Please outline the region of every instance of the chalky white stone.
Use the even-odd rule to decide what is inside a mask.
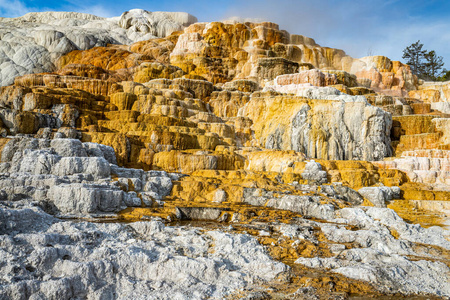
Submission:
[[[29,13],[19,18],[0,18],[0,86],[5,86],[13,83],[15,77],[32,73],[50,72],[55,70],[57,60],[63,55],[75,50],[84,50],[109,44],[127,44],[158,37],[164,37],[193,23],[197,22],[197,18],[187,13],[179,12],[151,12],[139,9],[135,9],[123,13],[121,17],[107,18],[99,17],[89,14],[70,12],[49,12]]]

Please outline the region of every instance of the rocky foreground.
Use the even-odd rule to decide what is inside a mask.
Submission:
[[[228,21],[203,23],[187,13],[169,13],[132,10],[116,18],[106,19],[79,13],[31,13],[19,18],[0,20],[1,86],[0,103],[0,299],[345,299],[350,298],[435,299],[450,298],[450,194],[449,83],[420,83],[407,65],[379,56],[354,59],[341,50],[318,46],[313,39],[280,30],[277,24]]]

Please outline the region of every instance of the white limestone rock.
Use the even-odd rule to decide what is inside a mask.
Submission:
[[[130,178],[135,178],[140,179],[144,178],[145,174],[145,173],[142,169],[138,169],[126,168],[120,167],[116,165],[111,165],[111,173],[117,176],[117,177]]]
[[[145,205],[149,206],[153,204],[153,200],[162,201],[172,191],[172,180],[170,175],[163,171],[147,171],[117,167],[114,149],[108,146],[92,143],[83,143],[75,139],[55,139],[51,140],[30,138],[13,138],[6,144],[2,153],[2,159],[5,163],[0,164],[0,201],[19,201],[26,202],[37,201],[45,206],[50,205],[54,213],[61,215],[79,216],[95,214],[113,213],[129,206],[141,206],[141,196]],[[111,175],[118,176],[117,181],[111,179]],[[129,184],[133,185],[133,191],[128,192],[130,188]],[[174,180],[180,177],[172,174]]]
[[[444,263],[423,260],[413,261],[399,255],[387,255],[372,249],[350,249],[340,253],[340,258],[320,258],[318,257],[310,259],[304,258],[300,258],[295,262],[311,268],[328,268],[347,277],[358,280],[361,280],[369,282],[385,293],[399,292],[405,294],[419,294],[423,293],[434,294],[438,296],[450,296],[450,291],[449,278],[448,274],[450,270]]]
[[[268,192],[262,189],[250,188],[244,188],[243,198],[242,202],[256,206],[264,206],[296,212],[304,216],[322,219],[334,219],[334,209],[333,205],[325,204],[320,204],[321,196],[303,196],[284,194],[275,194],[272,192]]]
[[[111,171],[109,163],[102,157],[62,157],[58,162],[52,169],[52,174],[58,176],[62,176],[78,174],[91,175],[94,180],[98,180],[102,178],[110,178]]]
[[[82,134],[74,128],[68,127],[60,127],[59,129],[58,127],[57,134],[63,135],[62,136],[62,138],[76,139],[80,139],[82,138]],[[51,130],[48,126],[47,128],[50,130]],[[51,134],[50,136],[47,138],[51,138]]]
[[[357,102],[368,103],[366,98],[363,96],[352,96],[341,92],[335,88],[331,87],[312,87],[305,89],[299,89],[296,95],[311,99],[335,100],[339,100],[345,102]]]
[[[255,131],[253,144],[270,149],[289,150],[304,153],[307,157],[331,160],[382,160],[386,157],[392,155],[390,135],[392,124],[392,118],[391,114],[382,110],[363,101],[345,101],[341,100],[325,102],[320,100],[312,105],[296,97],[274,95],[270,93],[257,93],[252,94],[251,99],[238,111],[238,116],[252,119]],[[283,118],[275,112],[279,110],[288,111],[288,115]]]
[[[169,195],[172,189],[172,181],[165,171],[160,172],[156,171],[148,171],[147,174],[147,179],[143,191],[157,200],[162,200],[164,197]]]
[[[190,33],[191,32],[185,32],[179,36],[178,40],[174,49],[170,54],[171,59],[174,57],[179,56],[195,54],[200,54],[203,48],[208,44],[199,33],[194,32]]]
[[[20,160],[14,161],[12,166],[10,170],[11,172],[28,173],[36,175],[43,174],[51,174],[53,166],[57,164],[61,158],[59,155],[50,150],[32,150],[28,149],[23,152],[23,155]],[[17,154],[16,158],[20,156]]]
[[[34,150],[46,148],[50,148],[50,140],[41,139],[27,138],[14,138],[9,141],[5,146],[1,154],[1,162],[11,162],[15,160],[21,159],[22,153],[25,149],[30,149]]]
[[[357,191],[362,195],[362,196],[368,200],[376,207],[386,207],[386,201],[392,200],[392,195],[392,191],[389,189],[386,190],[379,187],[364,187]],[[390,190],[391,193],[386,192]]]
[[[114,18],[103,18],[88,14],[69,12],[48,12],[30,13],[18,18],[0,18],[0,86],[11,85],[15,77],[31,73],[38,73],[54,71],[58,59],[63,55],[75,50],[85,50],[95,47],[110,44],[126,44],[158,37],[164,37],[176,30],[181,30],[186,26],[198,22],[196,18],[186,13],[156,12],[149,12],[141,10],[132,10]]]
[[[154,36],[163,37],[170,35],[173,32],[183,30],[185,27],[197,22],[197,18],[187,13],[181,12],[151,12],[140,9],[134,9],[124,12],[121,16],[119,22],[119,26],[132,31],[145,33],[149,33]]]
[[[227,193],[222,189],[218,189],[214,192],[213,201],[213,202],[217,203],[221,203],[226,201],[227,199]]]
[[[83,148],[84,147],[89,157],[102,157],[106,159],[110,164],[117,164],[117,162],[114,149],[110,146],[95,143],[87,142],[83,144]]]
[[[140,198],[138,197],[136,192],[129,192],[123,194],[123,201],[126,206],[131,207],[140,207],[142,206],[142,202]]]
[[[431,102],[431,108],[432,110],[436,110],[441,112],[445,114],[450,114],[450,103],[448,102]]]
[[[424,228],[417,224],[408,224],[396,213],[392,209],[371,207],[367,210],[366,214],[374,220],[378,221],[385,226],[398,232],[402,239],[417,243],[435,245],[446,249],[450,249],[450,242],[448,239],[450,236],[450,232],[439,227]]]
[[[333,205],[325,204],[324,205],[320,204],[320,197],[300,196],[291,195],[287,195],[280,198],[273,198],[269,200],[266,206],[284,210],[288,210],[299,213],[304,216],[308,217],[312,217],[322,219],[329,219],[333,218],[334,214],[334,209]]]
[[[254,237],[241,234],[231,234],[219,231],[203,232],[195,228],[175,227],[166,227],[158,221],[132,223],[128,225],[110,223],[100,224],[81,222],[62,222],[40,211],[33,212],[28,209],[15,210],[0,208],[0,230],[2,228],[0,256],[0,294],[9,299],[21,299],[25,292],[32,299],[67,299],[77,297],[98,299],[223,299],[240,290],[261,286],[288,271],[289,267],[272,259]],[[34,226],[22,227],[16,231],[7,217],[14,215],[14,222],[26,224],[32,212]]]
[[[36,207],[30,207],[18,210],[12,209],[6,209],[0,206],[0,235],[12,234],[10,233],[16,234],[25,232],[29,233],[43,231],[47,230],[52,224],[59,222],[59,220],[49,215],[42,212],[42,210]]]
[[[275,91],[281,93],[288,94],[292,94],[309,99],[328,100],[339,100],[345,102],[357,102],[368,103],[366,98],[363,96],[354,96],[343,93],[335,88],[333,87],[323,87],[313,86],[309,83],[294,84],[290,84],[282,85],[278,84],[275,78],[275,84],[269,84],[264,87],[263,91]]]
[[[441,186],[442,190],[447,190],[446,186],[450,185],[450,152],[447,150],[442,150],[435,149],[431,150],[420,150],[404,151],[401,156],[389,161],[376,162],[379,166],[397,169],[405,172],[412,182],[417,182],[429,184],[436,186]]]
[[[446,238],[450,236],[450,233],[441,228],[434,227],[428,228],[424,228],[417,224],[408,224],[391,209],[385,208],[369,207],[371,208],[366,208],[366,211],[361,208],[345,208],[338,211],[336,215],[345,220],[345,223],[359,227],[363,229],[376,229],[386,227],[391,230],[392,229],[398,233],[402,239],[413,242],[418,243],[434,245],[447,249],[450,249],[450,243]]]
[[[334,197],[345,200],[346,201],[350,204],[355,206],[358,205],[362,204],[364,200],[359,193],[352,189],[340,183],[333,183],[333,185],[321,185],[320,188],[321,193],[323,193],[329,196]]]
[[[419,294],[426,293],[447,297],[450,295],[449,274],[450,269],[425,247],[417,247],[416,243],[420,245],[433,245],[446,249],[450,249],[450,243],[447,239],[450,234],[441,228],[423,228],[419,225],[413,225],[405,223],[392,209],[371,207],[372,208],[346,208],[336,211],[335,215],[340,218],[329,221],[333,223],[314,222],[319,226],[327,239],[336,243],[343,244],[350,243],[354,246],[350,249],[342,249],[333,257],[300,258],[295,262],[311,268],[328,268],[347,277],[372,283],[376,288],[385,293]],[[348,229],[347,225],[354,225],[358,229]],[[399,234],[398,239],[392,235],[393,230]],[[410,256],[419,258],[411,261]]]
[[[61,138],[59,139],[53,139],[50,144],[57,154],[63,157],[87,157],[87,155],[86,151],[83,147],[83,145],[80,140],[74,139],[67,139]]]
[[[100,212],[115,212],[120,209],[123,199],[123,192],[119,189],[112,189],[107,186],[80,184],[74,184],[66,185],[62,185],[52,186],[48,192],[48,198],[62,214],[86,214]]]
[[[304,170],[302,174],[301,173],[302,178],[308,180],[308,182],[313,183],[319,184],[326,183],[327,181],[327,172],[322,170],[322,166],[318,163],[312,160],[312,161],[307,162],[307,163]]]

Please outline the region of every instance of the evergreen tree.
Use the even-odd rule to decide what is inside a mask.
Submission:
[[[444,64],[442,56],[438,56],[434,50],[428,52],[428,51],[423,49],[423,44],[418,40],[417,42],[410,45],[403,50],[403,58],[406,62],[411,68],[412,73],[418,76],[418,78],[426,80],[448,80],[450,74],[448,74],[447,70],[441,71]]]
[[[406,60],[406,64],[408,64],[411,68],[412,72],[420,77],[424,72],[424,65],[423,61],[427,52],[426,50],[422,50],[423,46],[424,45],[420,43],[420,40],[416,41],[418,42],[412,44],[403,50],[403,54],[402,58]]]
[[[442,81],[446,81],[450,80],[450,70],[446,70],[444,67],[444,70],[442,72],[442,77],[441,75],[438,79],[437,77],[437,80]]]
[[[437,80],[438,77],[442,74],[441,70],[444,64],[443,59],[441,56],[437,56],[434,50],[431,51],[425,54],[425,59],[426,61],[424,67],[425,65],[425,78],[426,76],[428,80]]]

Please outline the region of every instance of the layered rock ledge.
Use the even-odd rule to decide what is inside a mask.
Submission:
[[[33,13],[15,19],[0,19],[2,69],[0,76],[0,299],[338,299],[377,297],[430,299],[450,297],[449,188],[448,153],[450,149],[448,83],[419,82],[408,66],[381,56],[351,58],[342,50],[319,46],[313,39],[289,33],[270,22],[232,20],[199,24],[191,14],[131,10],[115,18],[106,19],[87,14],[59,12]]]

